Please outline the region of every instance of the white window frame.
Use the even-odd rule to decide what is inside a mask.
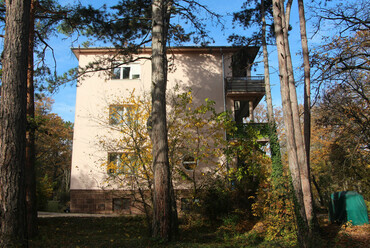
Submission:
[[[117,104],[112,104],[114,105],[109,105],[109,125],[114,126],[121,125],[121,126],[125,124],[130,125],[132,120],[133,107],[133,105],[121,104],[123,105]],[[115,113],[113,112],[114,108],[116,108]],[[120,110],[117,108],[121,108]]]
[[[110,163],[114,163],[116,168],[114,169],[111,168],[107,168],[107,174],[113,176],[111,175],[128,174],[136,174],[137,170],[138,162],[133,153],[127,152],[108,152],[108,158],[107,162],[108,167],[109,167]],[[132,158],[131,159],[130,163],[136,163],[128,165],[123,163],[123,159],[122,158],[123,156],[128,157]],[[115,159],[110,159],[113,158]]]
[[[129,64],[124,64],[117,66],[113,66],[111,79],[114,80],[136,80],[141,79],[141,65],[138,63],[133,63]],[[125,68],[129,68],[129,76],[124,78],[124,70]],[[119,71],[119,78],[118,75],[118,69]]]

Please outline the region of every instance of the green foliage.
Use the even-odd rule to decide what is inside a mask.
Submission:
[[[211,182],[199,195],[200,199],[200,205],[197,210],[205,217],[211,221],[215,221],[231,212],[232,208],[231,198],[232,200],[231,190],[228,184],[223,180],[219,179]]]
[[[266,168],[266,177],[261,180],[259,186],[256,196],[256,201],[253,205],[253,214],[258,217],[262,218],[266,228],[264,235],[264,240],[269,243],[273,241],[282,242],[286,248],[296,245],[297,240],[296,231],[295,212],[291,182],[288,170],[282,163],[281,158],[280,145],[278,139],[276,128],[276,124],[269,124],[269,132],[271,156],[271,167]]]
[[[262,25],[261,6],[261,1],[257,0],[252,1],[248,1],[244,2],[242,6],[240,11],[233,13],[233,18],[234,26],[238,26],[247,29],[252,30],[253,27],[259,27]],[[247,37],[239,34],[233,34],[229,36],[228,41],[234,43],[232,44],[240,46],[255,45],[261,45],[261,28],[257,28],[258,31],[253,32],[250,37]],[[274,32],[272,20],[272,0],[265,0],[264,3],[264,7],[266,18],[267,20],[271,20],[269,27],[270,27],[269,34],[267,38],[268,40],[273,41],[274,37]]]
[[[46,173],[43,177],[38,177],[38,179],[36,182],[37,205],[37,208],[40,210],[46,210],[47,206],[48,200],[51,199],[53,191],[53,187],[54,187],[53,183],[50,179]]]

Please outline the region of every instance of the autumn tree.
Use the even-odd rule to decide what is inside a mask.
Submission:
[[[134,202],[134,207],[138,209],[145,214],[146,220],[149,229],[151,231],[153,198],[153,184],[152,157],[152,146],[149,135],[147,125],[147,120],[150,114],[150,101],[146,94],[136,96],[134,90],[128,97],[116,99],[113,106],[130,106],[125,110],[118,108],[110,108],[109,112],[110,120],[107,120],[103,117],[96,119],[98,125],[107,128],[115,133],[119,133],[121,135],[104,135],[98,137],[98,144],[103,150],[111,153],[109,161],[102,161],[101,165],[106,169],[108,173],[105,179],[107,186],[117,187],[124,190],[133,189],[128,191]]]
[[[25,152],[26,122],[26,90],[27,68],[30,1],[6,1],[6,21],[4,45],[3,58],[2,60],[3,68],[1,94],[0,117],[0,131],[1,135],[0,146],[1,153],[0,162],[0,188],[1,192],[0,197],[1,204],[0,215],[0,247],[26,247],[27,241],[25,198]]]
[[[200,190],[218,175],[226,178],[226,160],[222,159],[225,146],[224,133],[225,123],[232,122],[226,113],[216,113],[214,106],[215,102],[207,99],[203,104],[194,104],[192,91],[181,92],[175,90],[167,93],[167,121],[169,149],[169,164],[171,176],[177,185],[188,185],[190,190],[189,195],[194,199],[200,197]],[[153,195],[152,145],[146,123],[150,113],[150,101],[145,93],[138,96],[132,91],[130,96],[113,102],[117,106],[131,106],[125,111],[117,111],[112,107],[109,113],[110,118],[114,119],[114,125],[110,125],[104,117],[95,119],[99,126],[107,127],[113,132],[122,135],[106,135],[100,136],[97,145],[106,151],[121,155],[118,159],[113,159],[109,162],[103,161],[101,165],[109,171],[105,181],[107,182],[106,186],[116,186],[122,189],[135,189],[135,191],[126,191],[134,200],[134,207],[145,213],[148,226],[152,223]],[[183,159],[188,156],[192,158],[187,163]]]
[[[367,185],[362,178],[367,174],[361,169],[366,161],[366,148],[368,133],[368,118],[369,90],[368,86],[369,76],[369,20],[368,16],[369,8],[366,1],[340,1],[324,5],[318,4],[310,8],[316,33],[321,33],[322,43],[316,45],[312,51],[311,57],[313,73],[312,79],[313,85],[316,89],[316,97],[315,120],[314,127],[319,130],[326,128],[322,137],[315,135],[315,141],[313,154],[315,184],[320,187],[323,195],[328,194],[325,189],[329,188],[333,190],[354,189],[363,192]],[[325,153],[321,160],[317,147],[321,147]],[[326,27],[330,25],[332,31],[329,36],[325,34]],[[346,176],[356,178],[350,184]],[[332,173],[326,174],[323,168],[330,172],[337,171],[336,176]],[[337,173],[340,171],[345,173]]]
[[[367,83],[368,79],[368,73],[356,77],[354,82],[352,78],[348,78],[346,84],[341,84],[335,85],[325,91],[322,96],[315,109],[315,121],[314,126],[319,132],[314,135],[315,139],[313,155],[314,167],[314,175],[316,179],[317,189],[318,193],[323,192],[322,194],[327,195],[334,191],[349,190],[354,190],[366,194],[369,185],[367,179],[369,176],[366,167],[369,162],[369,115],[367,110],[369,107],[369,97],[370,89]],[[357,91],[356,85],[363,90]]]
[[[35,130],[35,164],[37,183],[38,210],[42,209],[45,205],[46,201],[51,199],[56,198],[65,204],[68,200],[69,187],[70,181],[70,171],[72,147],[72,142],[73,124],[65,121],[59,116],[51,111],[53,100],[49,98],[44,98],[35,102],[36,103],[34,124],[36,125]],[[44,193],[43,189],[48,189],[48,193]]]

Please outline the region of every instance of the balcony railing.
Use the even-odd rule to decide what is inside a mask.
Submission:
[[[227,77],[226,80],[226,92],[229,93],[236,92],[234,93],[253,92],[259,92],[264,94],[265,92],[264,81],[264,77],[262,76],[253,76],[249,77]]]

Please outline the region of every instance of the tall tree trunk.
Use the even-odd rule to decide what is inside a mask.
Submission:
[[[283,165],[281,160],[280,145],[278,139],[276,127],[276,123],[274,117],[272,101],[270,82],[269,72],[269,68],[268,53],[266,39],[266,25],[264,3],[265,0],[261,0],[261,6],[262,28],[262,36],[261,38],[262,42],[263,54],[264,68],[265,84],[266,98],[269,127],[269,132],[270,146],[272,162],[272,177],[274,190],[278,190],[282,186],[283,180]]]
[[[264,69],[265,83],[266,99],[267,107],[268,119],[269,123],[275,122],[274,119],[273,109],[271,93],[270,80],[269,73],[269,69],[268,54],[266,40],[266,24],[265,15],[264,4],[264,0],[261,0],[261,7],[262,27],[262,43],[263,53]]]
[[[29,28],[30,0],[6,0],[6,23],[3,56],[3,69],[1,95],[0,116],[0,206],[0,247],[27,247],[27,242],[26,213],[25,202],[25,154],[26,132],[26,103],[27,69],[28,44]]]
[[[27,215],[27,223],[28,237],[31,238],[36,236],[38,231],[37,222],[36,188],[35,163],[35,126],[34,119],[35,115],[34,98],[34,83],[33,79],[34,75],[34,62],[33,58],[34,44],[34,40],[35,4],[35,0],[31,0],[29,28],[28,60],[27,81],[27,118],[29,124],[26,133],[26,193]]]
[[[293,118],[295,140],[297,149],[297,154],[300,172],[302,188],[304,202],[304,206],[306,215],[306,219],[310,221],[310,223],[313,218],[313,206],[312,193],[311,186],[309,178],[309,169],[308,162],[306,158],[306,152],[304,140],[302,135],[298,103],[295,82],[294,77],[294,73],[289,44],[288,33],[284,31],[284,36],[285,48],[287,64],[289,85],[289,90],[291,102]],[[289,20],[292,0],[287,1],[287,13],[281,18],[285,19],[282,24],[285,24],[285,29],[288,30],[289,26]]]
[[[285,23],[284,4],[282,0],[273,0],[273,12],[275,27],[275,33],[278,52],[278,57],[280,77],[281,92],[284,120],[287,135],[289,167],[291,174],[295,200],[295,205],[297,221],[298,239],[301,247],[308,247],[307,233],[308,229],[304,206],[300,172],[297,154],[297,149],[295,141],[294,123],[289,84],[289,77],[287,65],[287,51],[284,37],[287,30]]]
[[[298,4],[300,25],[301,40],[303,57],[304,69],[304,140],[306,156],[306,168],[307,178],[304,183],[308,184],[307,189],[309,186],[310,195],[306,203],[311,205],[306,207],[306,214],[309,226],[311,228],[315,226],[313,222],[315,214],[314,215],[313,200],[310,176],[310,142],[311,130],[310,93],[310,72],[309,55],[307,39],[305,14],[303,0],[298,0]]]
[[[166,46],[168,30],[170,18],[170,12],[172,5],[172,1],[164,0],[153,0],[152,5],[152,86],[151,90],[152,98],[151,129],[151,138],[153,146],[153,171],[154,175],[153,192],[153,211],[152,236],[159,237],[166,241],[171,240],[172,236],[172,225],[174,216],[172,206],[170,171],[168,153],[168,145],[166,121],[166,95],[167,73],[167,67]]]

